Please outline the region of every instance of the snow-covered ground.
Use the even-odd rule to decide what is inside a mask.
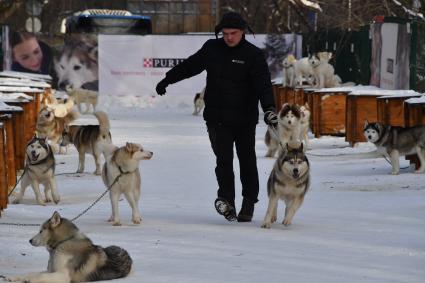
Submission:
[[[126,141],[138,142],[155,153],[151,160],[141,162],[142,196],[139,204],[143,220],[141,225],[133,225],[130,220],[130,210],[125,200],[120,201],[121,227],[113,227],[106,221],[110,214],[109,196],[105,197],[75,223],[95,243],[103,246],[119,245],[128,250],[134,261],[132,272],[128,277],[116,282],[183,282],[280,282],[303,283],[321,282],[332,283],[369,282],[373,283],[410,282],[425,282],[425,175],[414,174],[412,168],[403,169],[398,176],[390,175],[391,167],[383,158],[363,158],[358,154],[374,150],[373,144],[363,144],[351,149],[342,137],[324,137],[312,140],[312,149],[308,152],[312,170],[312,184],[303,205],[297,213],[291,226],[285,227],[279,223],[283,220],[283,203],[279,203],[278,220],[270,230],[260,228],[267,206],[266,182],[275,159],[263,158],[266,148],[263,139],[266,128],[261,120],[257,130],[257,150],[260,181],[260,194],[253,221],[249,223],[228,222],[216,213],[213,205],[217,188],[214,170],[215,163],[202,117],[192,115],[191,97],[180,99],[166,97],[121,99],[122,104],[112,100],[103,105],[110,115],[112,136],[115,144],[124,145]],[[100,177],[92,174],[94,167],[93,157],[86,155],[86,173],[56,176],[62,200],[58,205],[49,204],[45,208],[35,204],[32,190],[28,189],[22,204],[9,206],[4,212],[0,222],[42,223],[57,209],[63,217],[72,218],[91,204],[105,189]],[[43,248],[32,247],[27,241],[38,231],[38,227],[20,227],[0,225],[0,275],[12,275],[45,270],[49,253]],[[78,159],[76,149],[71,146],[67,155],[57,155],[56,173],[76,172]],[[235,176],[237,187],[237,205],[241,203],[238,165],[235,159]],[[409,164],[403,159],[401,163],[402,168]]]

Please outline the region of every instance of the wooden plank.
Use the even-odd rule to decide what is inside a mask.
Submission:
[[[7,185],[9,191],[16,185],[16,172],[15,157],[14,140],[13,127],[12,114],[1,114],[0,119],[4,124],[5,128],[5,153],[7,180]]]
[[[7,197],[8,193],[7,178],[6,159],[5,156],[6,152],[5,147],[5,135],[4,124],[0,122],[0,217],[1,215],[1,211],[7,207],[8,198]]]
[[[346,141],[353,145],[358,142],[366,142],[367,140],[364,136],[363,131],[365,120],[368,120],[368,122],[376,122],[378,113],[377,108],[377,96],[369,95],[347,95],[346,120]]]
[[[342,92],[313,92],[313,125],[312,130],[315,137],[319,137],[322,135],[335,135],[340,136],[345,135],[346,111],[346,93]]]

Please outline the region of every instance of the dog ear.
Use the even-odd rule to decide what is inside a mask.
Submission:
[[[366,129],[366,128],[369,124],[368,120],[366,118],[364,125],[364,129]]]
[[[132,152],[132,144],[128,142],[126,142],[126,146],[125,150],[128,152]]]
[[[298,149],[299,152],[303,152],[303,144],[304,143],[300,142],[300,145]]]
[[[50,223],[52,227],[57,227],[61,222],[61,218],[60,214],[56,211],[55,211],[50,219]]]

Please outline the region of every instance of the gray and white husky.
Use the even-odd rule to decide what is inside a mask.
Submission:
[[[139,169],[139,162],[142,160],[148,160],[152,158],[153,153],[144,149],[140,144],[134,143],[126,143],[126,145],[121,147],[117,147],[113,145],[109,145],[109,156],[103,166],[102,171],[102,179],[106,187],[109,188],[109,192],[112,209],[112,214],[108,221],[111,222],[115,226],[121,226],[118,208],[119,208],[119,198],[123,193],[132,209],[132,220],[134,224],[140,224],[142,220],[138,206],[141,192],[141,177]]]
[[[45,246],[49,253],[49,259],[47,267],[47,271],[19,276],[6,278],[7,281],[15,282],[50,283],[71,283],[108,280],[126,277],[130,272],[132,264],[132,260],[127,251],[117,246],[110,246],[105,248],[93,244],[91,240],[86,236],[69,220],[60,216],[58,212],[54,212],[51,218],[41,225],[40,231],[30,240],[31,245],[36,246]]]
[[[367,140],[376,146],[378,152],[390,158],[392,167],[392,174],[398,174],[400,169],[399,160],[400,155],[417,154],[420,161],[420,168],[414,172],[417,173],[425,173],[425,126],[419,126],[403,128],[401,127],[394,127],[377,123],[370,123],[366,120],[364,127],[364,135]]]
[[[30,185],[32,186],[38,204],[43,205],[51,200],[49,193],[50,192],[54,202],[58,203],[60,200],[54,175],[55,171],[55,160],[51,146],[47,143],[47,138],[43,138],[33,137],[27,145],[26,148],[26,165],[24,173],[21,180],[21,187],[20,192],[16,194],[13,203],[17,204],[21,202],[26,189]],[[43,200],[39,187],[40,184],[44,185],[44,191],[45,195]]]
[[[101,174],[101,155],[104,151],[104,147],[111,145],[112,141],[110,131],[110,124],[109,119],[106,113],[102,111],[98,111],[93,114],[98,119],[99,125],[68,125],[64,127],[64,131],[62,133],[62,139],[61,146],[66,146],[71,143],[74,144],[79,154],[79,163],[77,173],[83,173],[85,165],[85,154],[88,153],[92,154],[94,158],[96,167],[94,174],[99,175]]]
[[[296,104],[285,103],[282,107],[278,114],[278,124],[277,131],[269,126],[265,136],[265,143],[268,148],[268,150],[265,156],[268,157],[274,157],[277,151],[279,156],[281,149],[286,143],[293,144],[298,144],[301,130],[300,122],[301,118],[300,106]]]
[[[277,220],[277,206],[279,198],[285,202],[285,215],[282,224],[286,226],[290,225],[297,209],[300,207],[303,201],[310,184],[310,169],[309,162],[304,152],[302,142],[298,148],[292,148],[287,145],[286,151],[282,151],[276,161],[268,180],[267,187],[269,202],[266,215],[262,224],[261,228],[270,228],[272,223]]]
[[[194,110],[193,115],[197,115],[200,114],[205,106],[204,97],[206,88],[204,87],[202,91],[200,93],[196,93],[194,100]]]

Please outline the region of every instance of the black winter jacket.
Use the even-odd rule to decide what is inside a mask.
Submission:
[[[166,73],[166,78],[167,83],[171,84],[193,76],[198,74],[205,70],[207,71],[207,76],[206,89],[204,98],[205,102],[205,107],[203,115],[206,123],[215,123],[227,125],[256,124],[259,116],[258,105],[259,100],[263,111],[274,110],[275,106],[272,91],[270,73],[263,52],[258,48],[243,38],[237,46],[229,48],[222,38],[208,40],[201,49],[173,68]]]

